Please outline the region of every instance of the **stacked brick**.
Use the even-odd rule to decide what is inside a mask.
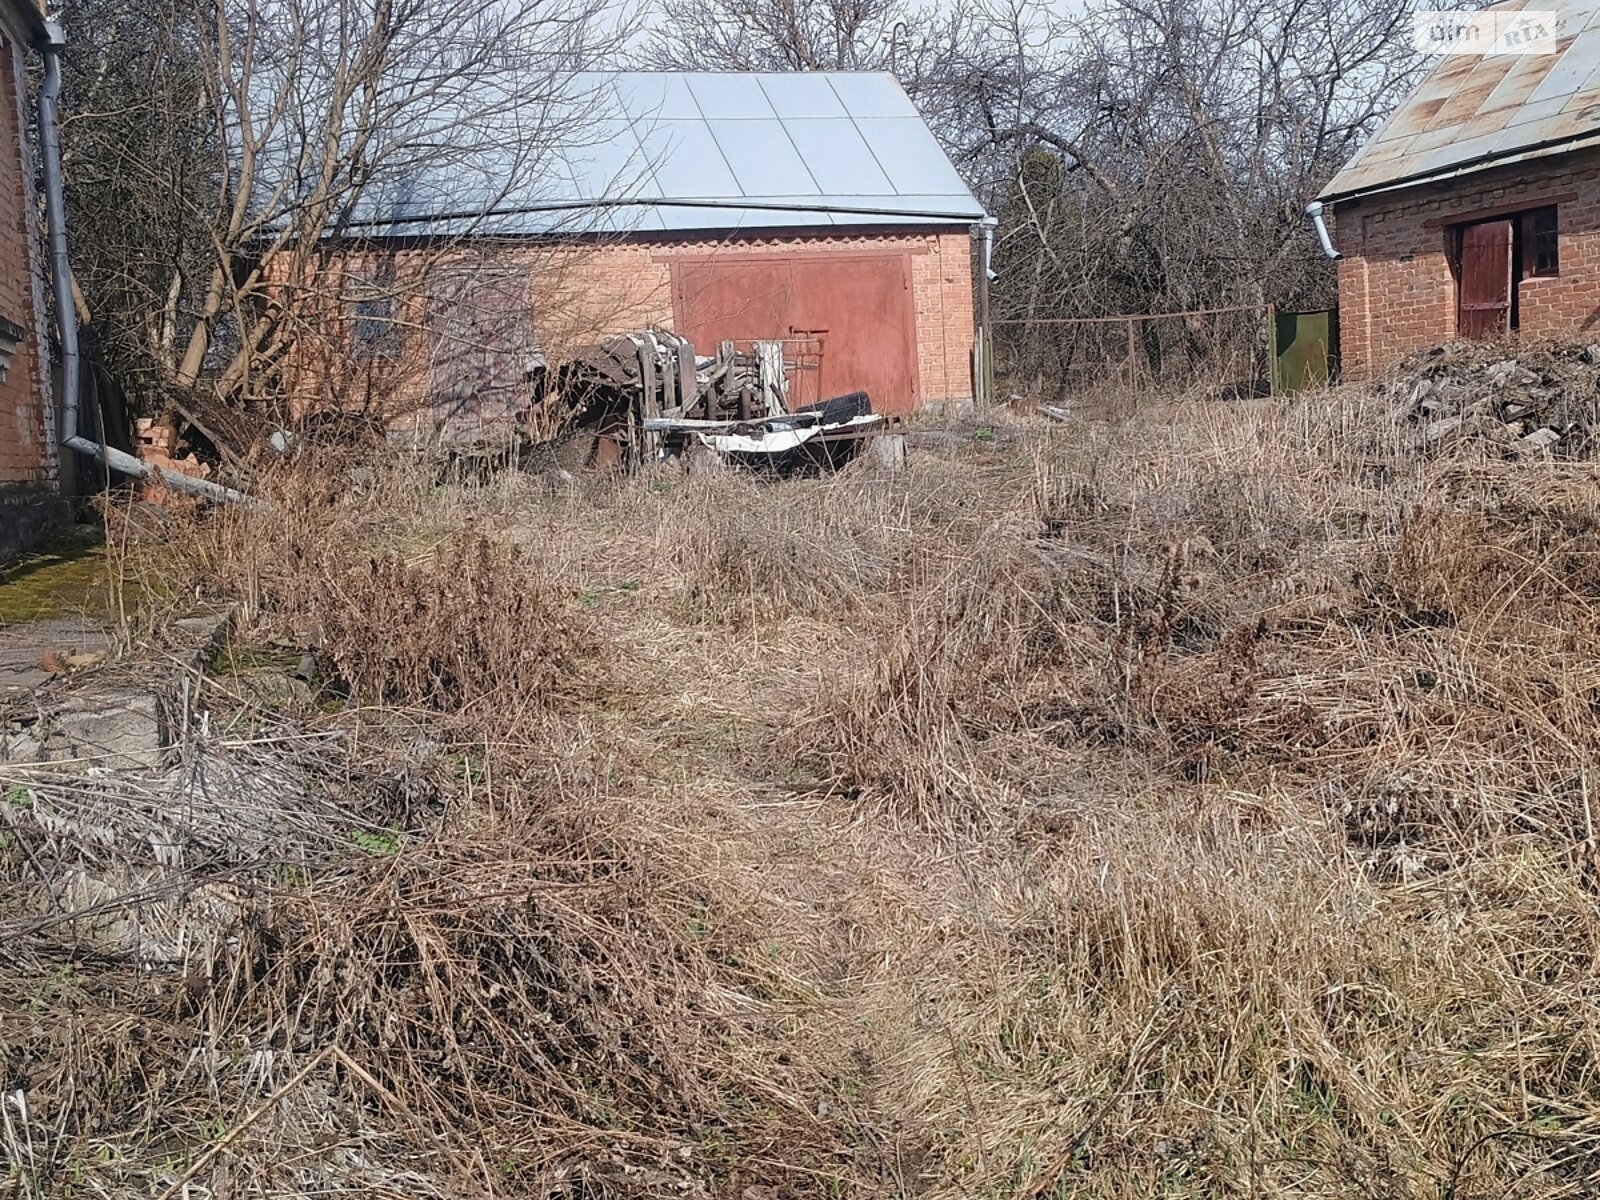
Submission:
[[[136,453],[143,462],[158,469],[169,470],[197,478],[207,478],[211,473],[211,467],[200,462],[192,452],[180,459],[173,456],[175,437],[171,422],[142,418],[135,421]],[[144,481],[142,495],[145,500],[155,502],[167,502],[175,495],[155,477]]]

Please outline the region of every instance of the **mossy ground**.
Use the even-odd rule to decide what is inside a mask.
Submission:
[[[36,551],[0,564],[0,625],[79,615],[103,615],[109,611],[110,583],[105,548],[99,538],[70,533]]]

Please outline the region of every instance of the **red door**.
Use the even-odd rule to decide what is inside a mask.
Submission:
[[[1462,228],[1458,301],[1458,331],[1463,336],[1473,338],[1493,338],[1506,334],[1510,328],[1512,281],[1512,223],[1508,219],[1467,225]]]
[[[713,353],[720,341],[803,339],[808,345],[805,356],[819,350],[818,382],[799,381],[796,399],[825,398],[863,389],[877,412],[906,415],[918,406],[915,329],[909,258],[905,255],[822,254],[764,258],[736,257],[674,260],[673,268],[676,329],[703,354]]]
[[[820,390],[822,399],[864,389],[869,394],[875,412],[905,414],[913,412],[918,405],[914,314],[911,307],[910,266],[906,256],[878,257],[830,256],[795,260],[795,287],[790,319],[793,328],[821,331]]]

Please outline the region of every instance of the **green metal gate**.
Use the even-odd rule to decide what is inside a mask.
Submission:
[[[1272,384],[1274,394],[1287,394],[1327,385],[1337,379],[1339,346],[1338,312],[1337,308],[1307,312],[1274,312],[1272,324],[1273,336],[1273,365]]]

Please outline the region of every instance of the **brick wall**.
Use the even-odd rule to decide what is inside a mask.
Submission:
[[[1345,377],[1361,380],[1385,369],[1406,355],[1456,337],[1456,282],[1448,256],[1449,225],[1477,217],[1558,203],[1559,276],[1522,280],[1518,286],[1519,332],[1522,337],[1573,336],[1600,331],[1600,151],[1584,151],[1336,205],[1333,225],[1335,244],[1344,256],[1339,265],[1340,340]]]
[[[550,273],[558,290],[577,294],[540,298],[537,310],[547,315],[540,325],[552,324],[564,339],[591,341],[595,332],[656,324],[673,326],[671,265],[674,258],[715,256],[721,258],[857,251],[910,255],[920,394],[924,404],[971,399],[971,355],[974,341],[971,239],[967,233],[925,233],[742,239],[718,241],[638,242],[595,247],[577,254],[566,272],[558,268]]]
[[[560,245],[497,243],[461,250],[445,260],[423,249],[401,251],[394,259],[396,317],[404,330],[403,347],[382,363],[354,365],[350,352],[350,278],[370,279],[378,273],[377,256],[352,253],[335,258],[305,293],[312,296],[297,359],[287,364],[287,386],[297,408],[333,401],[347,408],[369,408],[397,426],[422,407],[428,381],[427,339],[416,334],[427,322],[424,300],[404,283],[427,262],[429,272],[465,268],[524,275],[539,343],[552,362],[608,334],[653,325],[674,328],[672,265],[675,259],[863,251],[909,255],[916,330],[919,393],[923,404],[970,400],[973,308],[970,238],[965,232],[927,232],[671,241],[646,239]]]
[[[0,30],[0,318],[24,329],[23,341],[13,352],[0,385],[0,488],[52,485],[56,475],[52,422],[46,403],[47,389],[40,372],[40,298],[33,270],[28,217],[32,200],[32,182],[22,135],[25,98],[20,86],[24,67],[21,48]]]
[[[921,391],[924,403],[968,402],[973,398],[971,357],[974,345],[974,309],[972,243],[970,235],[945,233],[930,237],[929,253],[913,258],[913,288],[915,294]]]

